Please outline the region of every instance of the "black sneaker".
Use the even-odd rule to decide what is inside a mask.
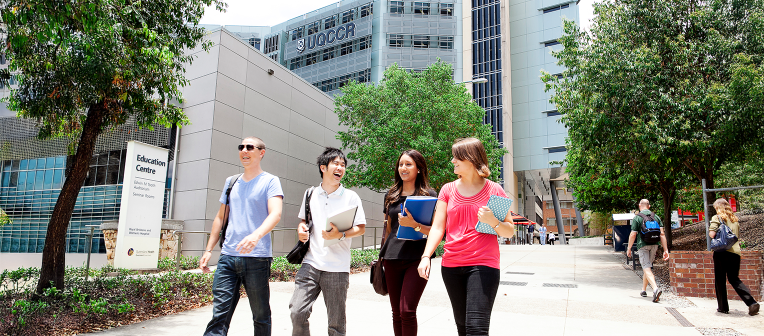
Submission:
[[[717,312],[725,314],[729,314],[729,311],[725,311],[720,309],[717,309]]]
[[[760,307],[759,303],[756,303],[750,306],[749,307],[749,315],[753,316],[758,314],[759,312]]]
[[[653,293],[653,298],[652,302],[656,303],[659,302],[660,297],[662,293],[662,292],[660,289]]]
[[[647,297],[647,295],[646,291],[642,291],[640,294],[641,297]]]

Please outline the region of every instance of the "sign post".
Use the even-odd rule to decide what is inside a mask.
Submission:
[[[139,269],[157,269],[159,250],[165,183],[168,161],[168,150],[135,141],[128,142],[124,173],[122,194],[114,262],[114,266],[118,268]]]

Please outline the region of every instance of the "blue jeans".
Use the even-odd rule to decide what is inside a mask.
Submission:
[[[240,257],[221,255],[215,273],[213,283],[213,318],[208,324],[204,335],[227,335],[232,317],[240,297],[239,290],[243,284],[249,300],[254,322],[254,336],[271,336],[271,311],[269,303],[270,295],[269,287],[270,269],[272,258],[268,257]]]

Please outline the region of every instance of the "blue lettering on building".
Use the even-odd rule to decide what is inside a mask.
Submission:
[[[356,26],[354,22],[351,22],[330,30],[309,36],[298,42],[298,46],[297,48],[299,52],[303,52],[305,50],[310,50],[327,45],[329,45],[337,41],[341,41],[347,38],[353,38],[355,35],[355,30]]]

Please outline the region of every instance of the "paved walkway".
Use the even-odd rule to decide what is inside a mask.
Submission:
[[[748,317],[746,305],[740,301],[730,301],[731,313],[727,315],[715,313],[716,300],[702,299],[691,299],[688,307],[675,310],[693,326],[683,326],[668,308],[673,308],[666,302],[652,303],[650,298],[640,298],[641,279],[630,270],[625,269],[613,253],[606,247],[533,245],[529,246],[501,246],[501,283],[492,315],[491,335],[673,335],[701,335],[700,328],[728,328],[748,336],[764,335],[764,316]],[[373,293],[367,273],[351,275],[347,307],[348,335],[393,335],[388,298]],[[439,271],[440,258],[433,261],[433,273],[418,309],[420,335],[457,336],[448,297]],[[211,306],[113,329],[98,334],[106,335],[201,335],[211,316]],[[294,283],[272,283],[273,336],[291,336],[288,303],[294,287]],[[234,316],[229,335],[253,335],[253,330],[250,311],[247,302],[242,300]],[[320,296],[310,320],[312,335],[326,335],[326,309]]]

